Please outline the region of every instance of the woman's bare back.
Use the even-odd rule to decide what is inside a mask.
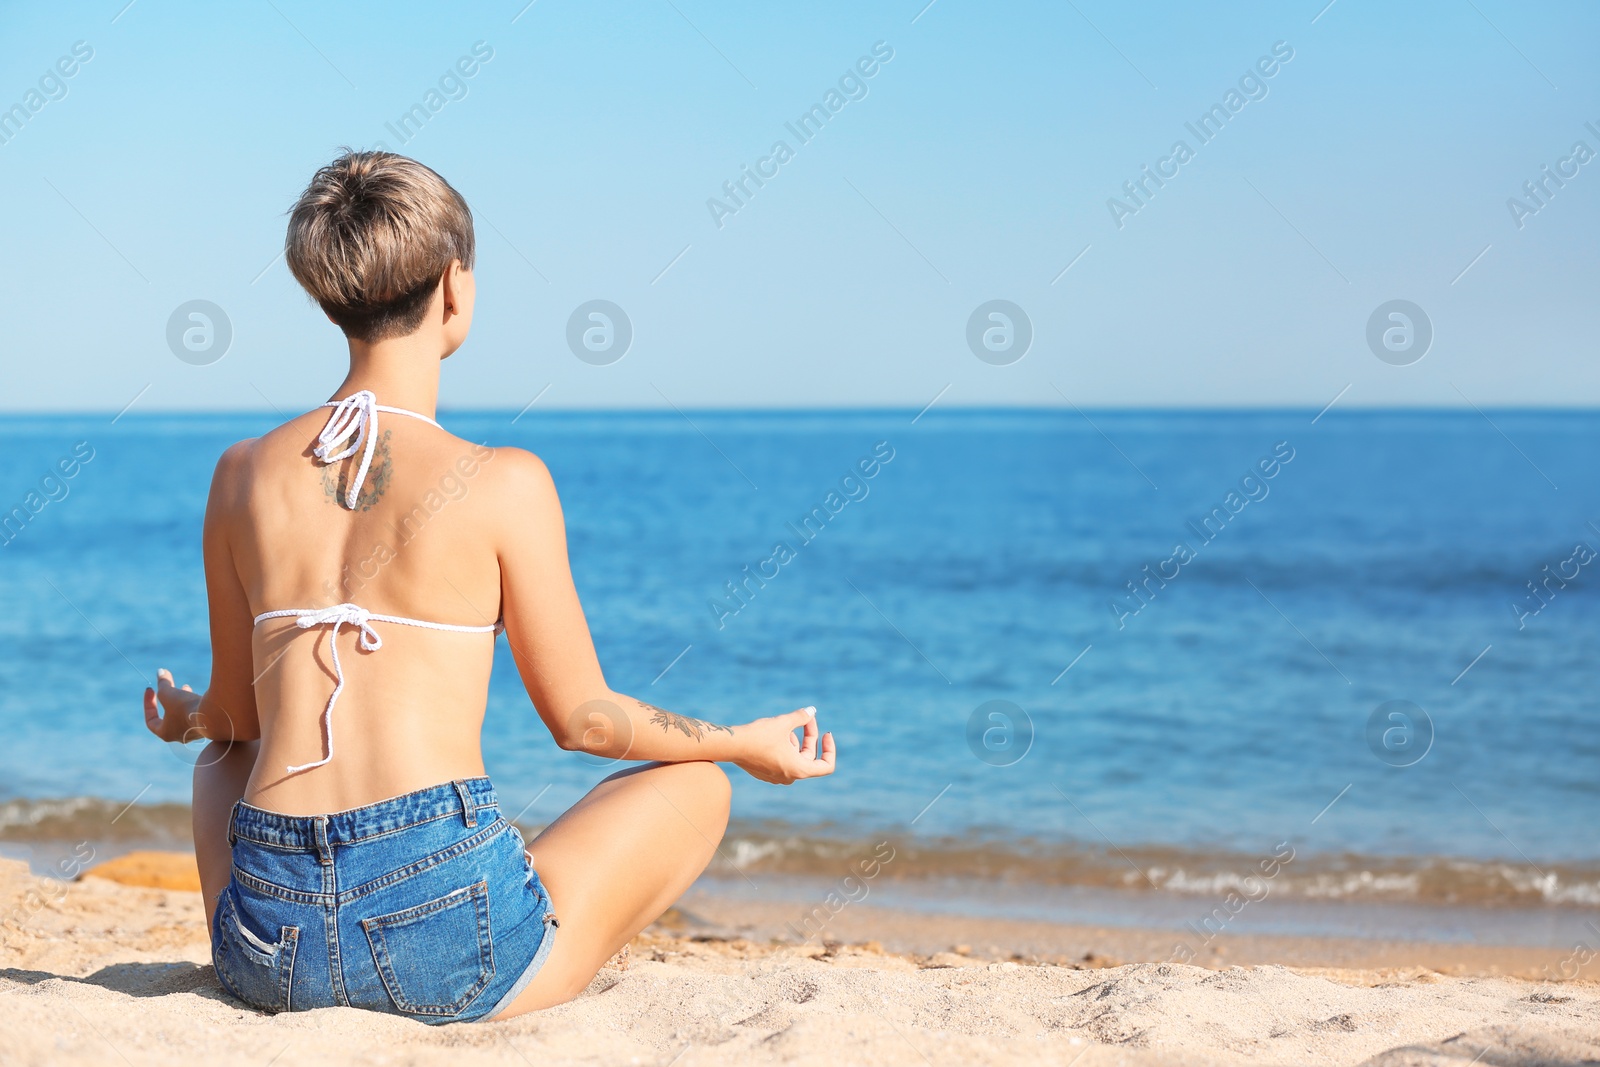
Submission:
[[[212,518],[225,544],[252,618],[264,612],[352,603],[375,613],[471,627],[493,624],[501,611],[500,567],[492,538],[495,452],[405,415],[379,412],[371,465],[350,509],[346,497],[359,471],[361,453],[324,466],[311,451],[331,412],[323,407],[230,450],[213,485]],[[329,645],[332,626],[301,628],[292,617],[253,624],[250,649],[261,750],[244,799],[285,814],[315,814],[352,808],[446,781],[483,773],[480,739],[494,642],[488,633],[451,633],[374,621],[382,649],[364,651],[357,627],[343,626],[336,639],[345,681],[331,724],[337,759],[293,774],[287,768],[313,763],[325,756],[323,714],[336,681]]]

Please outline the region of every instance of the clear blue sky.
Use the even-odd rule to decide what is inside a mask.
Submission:
[[[219,4],[114,1],[0,6],[0,108],[23,105],[0,150],[5,210],[0,408],[154,410],[302,407],[323,399],[342,372],[342,339],[296,288],[279,258],[286,210],[315,168],[346,144],[403,150],[444,173],[479,213],[479,306],[474,336],[446,369],[446,404],[520,407],[541,391],[553,407],[850,406],[948,404],[1062,404],[1187,406],[1323,405],[1348,386],[1342,405],[1593,404],[1600,400],[1596,235],[1600,233],[1600,158],[1584,165],[1519,227],[1506,202],[1583,142],[1600,154],[1600,9],[1593,4],[1484,1],[1188,4],[901,2],[741,5],[688,1],[348,5],[279,0]],[[967,347],[966,322],[979,303],[999,297],[1023,307],[1035,330],[1027,357],[1006,367],[981,362]],[[595,297],[623,306],[636,335],[625,359],[606,367],[579,361],[564,340],[569,314]],[[1403,368],[1378,360],[1365,342],[1368,315],[1395,297],[1421,305],[1436,333],[1426,358]],[[207,367],[179,362],[165,341],[168,316],[191,298],[221,305],[235,334],[226,357]],[[894,52],[808,144],[787,129],[881,41]],[[1187,129],[1281,41],[1294,51],[1206,144]],[[719,229],[706,202],[781,139],[794,153]],[[1119,228],[1106,202],[1182,139],[1194,155]],[[388,128],[479,43],[493,51],[404,144]],[[68,79],[48,77],[81,40],[94,52]]]

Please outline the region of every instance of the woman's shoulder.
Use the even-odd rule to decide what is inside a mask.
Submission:
[[[315,422],[316,412],[308,412],[289,419],[259,436],[240,440],[224,449],[217,462],[217,471],[239,474],[247,472],[267,458],[274,456],[279,452],[310,455],[310,445],[315,443],[307,437],[307,425]]]
[[[291,420],[259,436],[239,440],[225,448],[219,456],[215,466],[214,481],[225,478],[237,479],[249,476],[260,463],[263,455],[288,446],[290,430],[298,420]]]
[[[234,481],[247,476],[255,460],[256,452],[262,438],[254,437],[238,441],[224,449],[218,458],[214,468],[213,485],[226,481]]]
[[[558,503],[554,480],[544,461],[537,454],[522,448],[507,446],[490,447],[477,445],[481,469],[488,477],[484,479],[499,504],[512,511],[530,507],[547,507]]]
[[[526,544],[530,534],[555,532],[563,526],[562,510],[552,475],[542,459],[529,450],[507,446],[490,447],[478,445],[479,473],[472,481],[467,494],[474,499],[485,530],[491,532],[496,541],[507,545]]]
[[[304,424],[308,417],[301,414],[259,436],[239,440],[225,448],[218,457],[214,469],[211,491],[214,500],[219,497],[241,500],[247,495],[248,488],[259,479],[264,469],[280,456],[291,458],[310,454]]]
[[[534,488],[547,484],[554,484],[547,466],[537,454],[522,448],[511,446],[476,446],[491,454],[493,463],[499,476],[508,487],[526,489]]]

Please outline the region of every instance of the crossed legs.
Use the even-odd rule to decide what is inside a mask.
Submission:
[[[709,863],[727,827],[731,786],[725,773],[713,762],[639,765],[606,778],[535,838],[529,850],[560,922],[552,952],[529,986],[497,1017],[504,1018],[562,1003],[580,994],[603,965],[683,894]],[[212,742],[195,764],[191,823],[209,931],[217,899],[231,877],[231,849],[227,837],[231,808],[243,795],[257,756],[258,742]]]

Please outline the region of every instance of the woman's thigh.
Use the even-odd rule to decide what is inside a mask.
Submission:
[[[713,763],[648,764],[607,778],[539,835],[529,848],[537,873],[545,885],[559,923],[552,952],[529,986],[500,1014],[501,1018],[561,1003],[582,992],[604,963],[676,901],[710,862],[726,828],[731,788],[725,773]]]

